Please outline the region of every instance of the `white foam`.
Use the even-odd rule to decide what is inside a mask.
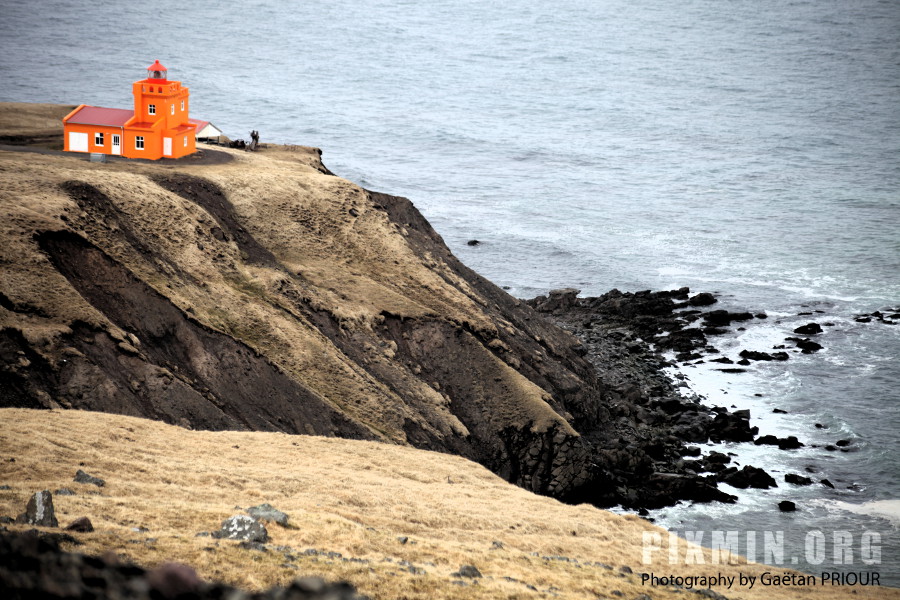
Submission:
[[[884,517],[892,523],[894,527],[900,527],[900,500],[896,499],[890,500],[879,500],[858,504],[840,501],[830,501],[829,504],[837,509],[858,514]]]

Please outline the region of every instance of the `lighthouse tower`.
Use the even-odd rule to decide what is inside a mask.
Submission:
[[[127,156],[155,159],[161,157],[176,158],[196,152],[194,133],[195,125],[189,122],[189,89],[182,86],[180,81],[170,81],[167,76],[167,69],[157,60],[147,68],[147,78],[133,83],[134,115],[125,125],[126,129],[125,145],[129,152]]]

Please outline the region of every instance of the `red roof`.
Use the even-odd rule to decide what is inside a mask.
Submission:
[[[196,130],[199,132],[210,123],[199,119],[192,118],[188,118],[189,122],[196,125]]]
[[[165,67],[157,60],[156,60],[153,65],[152,65],[146,69],[149,71],[167,71],[166,67]]]
[[[124,109],[108,108],[89,106],[85,106],[68,119],[67,123],[106,126],[122,127],[134,114],[134,110]]]

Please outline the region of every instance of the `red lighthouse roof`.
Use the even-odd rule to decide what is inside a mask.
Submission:
[[[162,81],[167,79],[167,71],[166,67],[161,64],[157,59],[152,65],[147,68],[147,79],[155,81]]]

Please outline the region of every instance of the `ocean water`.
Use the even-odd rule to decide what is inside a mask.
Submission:
[[[374,0],[297,3],[280,0],[192,4],[163,0],[151,4],[39,0],[27,3],[0,2],[0,99],[130,107],[130,85],[155,58],[192,89],[192,115],[210,120],[235,139],[259,129],[263,141],[320,146],[330,169],[369,188],[410,197],[464,262],[519,297],[530,297],[555,287],[576,286],[585,293],[683,287],[721,293],[720,307],[766,312],[769,316],[713,343],[733,359],[741,348],[768,351],[806,322],[832,323],[819,338],[826,350],[780,363],[754,364],[747,373],[726,375],[707,364],[680,368],[691,387],[715,403],[750,409],[763,434],[797,435],[808,447],[791,452],[745,445],[728,446],[736,461],[766,468],[780,481],[788,471],[831,480],[836,487],[779,485],[774,491],[740,491],[737,506],[681,506],[654,512],[657,522],[678,532],[728,530],[746,532],[785,532],[784,558],[770,563],[812,571],[879,571],[882,583],[900,584],[900,325],[856,322],[855,314],[900,306],[900,7],[896,0],[619,1],[501,2],[465,0],[450,3]],[[831,554],[835,531],[853,536],[854,561],[838,565]],[[881,559],[865,565],[859,546],[867,531],[880,534]],[[805,545],[821,531],[829,553],[822,559]],[[840,439],[853,439],[852,452],[827,452],[820,447]],[[783,515],[774,507],[781,499],[793,499],[801,510]]]

